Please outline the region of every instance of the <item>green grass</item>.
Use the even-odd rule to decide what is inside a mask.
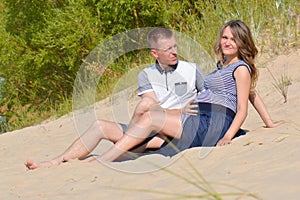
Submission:
[[[267,54],[272,57],[300,46],[299,39],[300,32],[299,28],[300,20],[300,2],[291,0],[248,0],[218,1],[214,4],[210,1],[206,0],[202,1],[189,1],[185,0],[172,2],[168,1],[163,1],[160,6],[161,14],[159,18],[164,26],[186,34],[202,45],[214,60],[213,45],[218,35],[219,30],[224,23],[231,19],[240,19],[246,22],[251,29],[260,53]],[[9,122],[5,130],[11,131],[38,123],[49,118],[55,118],[66,114],[72,111],[72,93],[70,85],[72,83],[72,76],[61,71],[48,77],[55,78],[45,87],[41,85],[47,81],[47,77],[30,80],[30,69],[33,73],[37,73],[36,69],[42,66],[32,66],[32,59],[38,63],[43,63],[47,67],[43,62],[46,58],[50,61],[54,60],[71,62],[74,59],[73,54],[59,55],[63,59],[52,57],[42,57],[48,55],[47,48],[35,55],[35,49],[27,48],[26,43],[20,44],[23,40],[5,32],[5,24],[1,24],[0,28],[3,45],[3,51],[6,52],[1,62],[12,64],[15,71],[8,71],[11,85],[7,94],[12,96],[7,97],[4,102],[0,102],[0,110],[2,115],[6,115]],[[106,69],[101,78],[97,87],[96,102],[111,95],[115,86],[123,76],[127,72],[134,67],[149,63],[151,59],[149,54],[136,52],[117,60],[113,65]],[[287,95],[287,87],[290,81],[288,76],[283,76],[275,84],[278,89],[283,92],[282,95]],[[146,19],[140,16],[148,12],[136,10],[135,20],[139,20],[140,24]],[[53,45],[63,41],[63,35],[56,40],[52,37]],[[94,42],[86,46],[97,46],[97,42],[102,41],[98,39],[87,41]],[[0,17],[4,23],[5,21],[4,11]],[[95,38],[95,31],[94,28],[92,32],[91,38]],[[196,56],[190,60],[198,60],[200,56]],[[27,51],[29,59],[25,60]],[[56,21],[50,24],[55,27]],[[26,73],[15,73],[25,70]],[[9,43],[5,42],[9,36]],[[81,51],[87,52],[87,48]],[[50,36],[55,35],[47,32]],[[53,64],[47,68],[52,68]],[[14,73],[14,77],[9,75]],[[0,6],[3,7],[3,2]],[[49,51],[52,50],[49,46]],[[76,52],[81,49],[76,49]]]

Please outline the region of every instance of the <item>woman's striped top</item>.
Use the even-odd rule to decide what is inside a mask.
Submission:
[[[219,68],[207,76],[204,81],[204,90],[196,98],[196,102],[201,102],[221,105],[230,109],[236,113],[237,111],[237,95],[236,82],[233,74],[236,69],[240,66],[246,66],[251,74],[251,69],[248,64],[243,61],[239,61],[229,65],[225,68]]]

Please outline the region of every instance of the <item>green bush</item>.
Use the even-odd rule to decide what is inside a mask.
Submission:
[[[161,0],[154,1],[134,0],[122,0],[118,1],[104,0],[48,0],[44,1],[32,0],[0,0],[0,7],[3,12],[0,15],[0,76],[6,80],[4,89],[0,91],[4,96],[0,99],[0,115],[6,115],[8,122],[6,130],[13,130],[37,123],[51,116],[61,115],[70,112],[72,108],[71,102],[74,82],[78,70],[84,59],[99,43],[112,36],[131,29],[146,27],[163,26],[185,33],[198,42],[213,56],[212,46],[218,35],[219,28],[229,19],[240,19],[246,22],[251,28],[258,45],[262,51],[272,54],[275,54],[298,43],[299,31],[299,1],[285,0],[244,0],[225,1],[203,0],[196,1],[190,0],[177,1]],[[103,98],[108,95],[114,84],[122,75],[133,66],[148,62],[150,58],[146,52],[131,52],[116,60],[104,73],[99,82],[99,94],[98,99]]]

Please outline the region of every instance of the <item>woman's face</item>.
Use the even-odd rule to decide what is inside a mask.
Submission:
[[[234,36],[233,36],[230,28],[229,26],[224,29],[221,40],[221,48],[224,55],[229,58],[229,57],[233,58],[238,56],[238,47],[235,40]]]

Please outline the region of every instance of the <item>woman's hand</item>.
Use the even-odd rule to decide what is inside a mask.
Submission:
[[[274,128],[279,126],[285,123],[285,121],[283,120],[273,122],[271,119],[270,122],[269,120],[265,127],[266,128]]]
[[[218,141],[217,146],[223,146],[231,143],[231,139],[229,138],[224,137]]]

